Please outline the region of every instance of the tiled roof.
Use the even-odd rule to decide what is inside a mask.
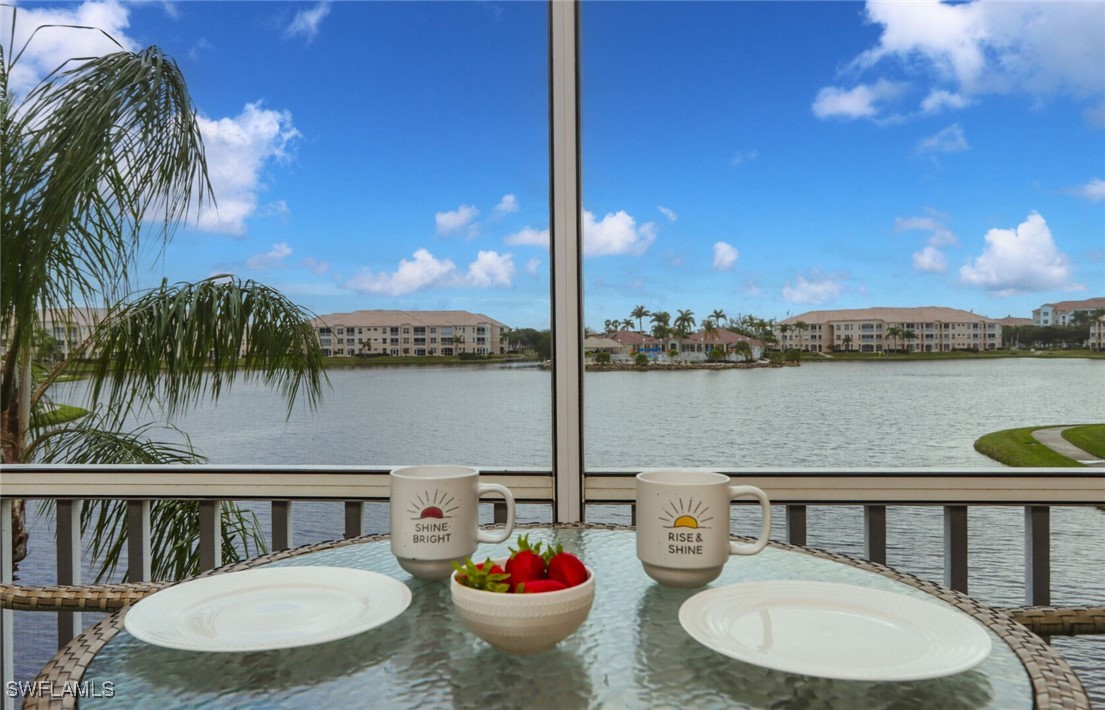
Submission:
[[[1105,297],[1097,297],[1078,301],[1065,301],[1042,305],[1047,306],[1052,306],[1053,310],[1069,313],[1074,310],[1079,309],[1092,309],[1105,308]]]
[[[780,322],[791,325],[801,320],[808,324],[822,324],[843,321],[881,321],[894,323],[915,321],[926,322],[934,321],[943,322],[986,322],[994,320],[968,311],[944,307],[929,306],[900,308],[890,307],[877,307],[862,309],[851,309],[812,311],[788,318]]]
[[[414,311],[392,310],[360,310],[349,313],[337,313],[320,316],[312,320],[312,326],[337,326],[372,327],[406,325],[419,326],[464,326],[489,325],[505,328],[504,324],[485,315],[466,311]]]

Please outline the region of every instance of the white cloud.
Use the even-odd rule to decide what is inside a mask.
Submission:
[[[820,305],[828,302],[837,297],[842,291],[842,285],[831,276],[822,277],[818,274],[813,274],[809,280],[804,276],[798,276],[796,285],[792,286],[790,282],[786,283],[782,291],[782,296],[785,301],[794,303]]]
[[[954,233],[949,230],[941,220],[933,216],[918,217],[898,218],[895,222],[895,232],[920,231],[929,232],[926,246],[920,251],[913,253],[912,260],[914,269],[921,272],[944,273],[947,268],[947,258],[939,247],[958,245],[958,241]],[[933,210],[929,210],[930,214],[938,214]]]
[[[197,119],[204,141],[209,175],[218,205],[205,204],[196,217],[198,227],[204,230],[240,234],[245,232],[245,220],[256,212],[258,193],[261,189],[261,174],[268,160],[288,158],[291,143],[301,135],[293,126],[290,112],[262,108],[260,103],[249,103],[237,117],[212,120],[201,115]]]
[[[624,211],[609,213],[599,222],[591,211],[583,211],[583,247],[585,256],[597,256],[627,254],[639,255],[644,253],[656,238],[656,225],[650,221],[637,227],[635,219]],[[504,242],[509,245],[537,246],[547,248],[549,244],[550,233],[548,229],[540,230],[527,226],[521,230],[505,237]]]
[[[286,243],[281,242],[273,245],[272,249],[268,253],[254,255],[248,258],[246,262],[246,266],[252,269],[262,270],[274,268],[282,265],[285,258],[293,253],[293,249]]]
[[[330,13],[330,2],[322,2],[309,9],[299,11],[285,30],[285,37],[304,36],[309,44],[318,36],[322,20]]]
[[[514,194],[506,194],[494,208],[494,212],[501,215],[503,214],[516,213],[519,209],[519,205]]]
[[[960,269],[960,278],[964,284],[981,287],[1002,296],[1058,289],[1075,290],[1081,287],[1071,281],[1069,259],[1057,249],[1050,231],[1043,217],[1034,211],[1014,230],[992,228],[985,236],[986,245],[982,254]]]
[[[965,106],[973,97],[988,93],[1022,93],[1038,97],[1064,94],[1087,100],[1105,95],[1105,43],[1101,43],[1101,29],[1105,24],[1105,4],[1094,2],[974,2],[948,3],[929,0],[920,2],[870,1],[866,5],[867,20],[883,28],[877,45],[857,56],[847,70],[863,72],[892,63],[930,85],[920,109],[928,113]]]
[[[656,228],[654,223],[648,222],[637,227],[634,218],[622,211],[605,215],[601,221],[597,221],[591,211],[585,211],[583,217],[583,247],[585,256],[596,256],[626,254],[642,255],[656,238]]]
[[[317,275],[321,275],[326,273],[330,268],[332,264],[328,261],[324,261],[316,259],[312,257],[306,257],[301,260],[301,264],[311,272]]]
[[[933,217],[910,217],[906,218],[898,218],[895,222],[894,230],[898,232],[917,231],[925,231],[930,232],[929,245],[936,246],[956,245],[958,241],[954,233],[949,230],[940,220]]]
[[[1078,195],[1094,202],[1099,202],[1105,200],[1105,180],[1099,178],[1095,178],[1088,181],[1085,185],[1069,190],[1074,194]]]
[[[537,274],[541,263],[539,259],[535,258],[531,258],[528,262],[526,268],[527,272],[531,274]]]
[[[664,206],[657,206],[658,211],[659,211],[671,222],[675,222],[678,218],[677,214],[672,210]]]
[[[475,207],[470,205],[462,205],[455,210],[435,213],[436,230],[438,234],[451,234],[462,230],[468,227],[471,233],[475,226],[474,221],[479,214],[479,210]]]
[[[500,254],[495,251],[479,251],[476,260],[471,263],[467,274],[460,278],[460,285],[476,287],[509,286],[515,273],[515,268],[510,254]]]
[[[872,84],[860,84],[851,89],[846,89],[839,87],[825,87],[820,90],[812,106],[813,113],[819,118],[839,117],[847,119],[872,118],[879,114],[882,108],[881,104],[894,99],[902,93],[904,88],[901,84],[882,79]]]
[[[547,248],[549,244],[549,237],[550,233],[548,229],[540,230],[527,226],[518,232],[509,235],[504,238],[504,242],[509,245],[522,245],[543,247]]]
[[[923,272],[944,273],[947,269],[947,258],[944,253],[932,245],[928,245],[920,251],[913,254],[912,259],[914,269]]]
[[[916,149],[917,154],[934,153],[946,153],[961,152],[969,149],[970,147],[966,140],[964,131],[961,125],[957,123],[945,128],[933,135],[922,139],[918,143]]]
[[[748,150],[738,150],[734,155],[730,162],[731,165],[735,166],[755,160],[758,156],[758,151],[754,149]]]
[[[970,104],[970,100],[960,94],[941,89],[934,89],[922,100],[921,107],[922,111],[929,114],[934,114],[939,113],[946,109],[951,109],[953,110],[963,108]]]
[[[713,269],[721,271],[727,271],[732,269],[739,257],[739,253],[737,249],[731,245],[723,241],[719,241],[713,244]]]
[[[400,296],[429,288],[510,286],[515,271],[511,255],[498,253],[494,251],[480,251],[465,273],[461,273],[450,259],[439,260],[423,247],[415,252],[412,260],[401,259],[395,272],[376,274],[366,271],[347,282],[346,286],[360,292]]]

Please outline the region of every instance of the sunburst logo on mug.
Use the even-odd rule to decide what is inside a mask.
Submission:
[[[690,498],[685,500],[680,498],[668,503],[667,508],[661,513],[660,518],[665,527],[672,528],[684,528],[697,529],[710,527],[706,523],[713,519],[708,506],[701,501]]]
[[[458,507],[456,500],[453,496],[439,490],[434,490],[433,492],[427,491],[418,494],[407,511],[412,515],[414,520],[425,519],[440,519],[451,518],[453,513]]]

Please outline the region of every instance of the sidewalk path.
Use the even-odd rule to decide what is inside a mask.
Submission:
[[[1041,443],[1059,453],[1087,466],[1105,467],[1105,460],[1098,459],[1088,452],[1075,446],[1061,436],[1061,432],[1071,427],[1057,427],[1038,429],[1032,432],[1032,436]]]

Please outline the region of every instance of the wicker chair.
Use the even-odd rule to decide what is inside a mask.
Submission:
[[[1062,607],[1064,608],[1036,606],[1037,607],[1027,607],[1002,608],[998,609],[1039,636],[1067,636],[1105,634],[1105,606]]]
[[[0,583],[0,608],[21,611],[83,611],[112,612],[130,605],[147,596],[172,584],[171,582],[138,582],[127,583],[88,585],[25,586]]]

